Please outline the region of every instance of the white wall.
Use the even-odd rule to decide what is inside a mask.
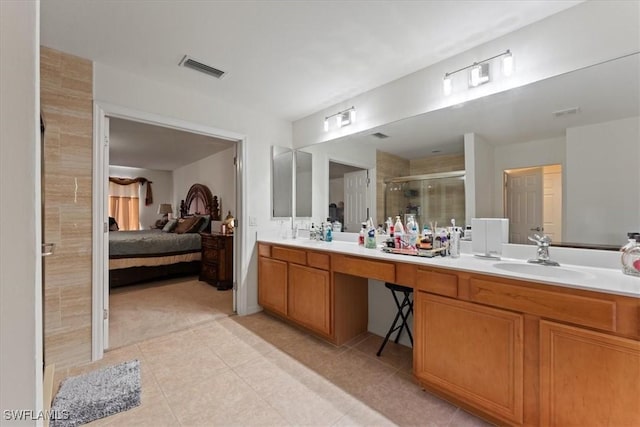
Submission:
[[[632,231],[640,231],[640,175],[639,171],[640,145],[640,118],[636,117],[592,125],[567,129],[565,187],[566,211],[565,242],[590,243],[596,242],[604,244],[621,245],[626,241],[626,234],[621,234],[619,230]]]
[[[3,67],[0,76],[0,339],[0,410],[28,410],[41,411],[43,406],[42,385],[42,329],[41,230],[40,158],[39,97],[39,1],[0,1],[0,63]],[[5,420],[3,412],[1,425],[42,425],[35,421],[16,422]]]
[[[153,195],[153,203],[147,207],[145,204],[145,197],[147,189],[147,185],[141,186],[140,201],[140,229],[147,229],[163,216],[157,213],[158,207],[160,203],[169,203],[173,204],[174,217],[179,215],[178,207],[173,201],[173,172],[167,171],[109,165],[109,175],[113,177],[118,177],[131,178],[142,177],[146,178],[152,182],[151,186]]]
[[[173,171],[173,183],[174,193],[172,197],[173,203],[179,209],[175,212],[179,213],[180,201],[185,199],[189,189],[192,185],[197,183],[206,185],[211,191],[213,195],[218,197],[221,217],[225,218],[229,210],[236,217],[236,194],[235,167],[233,163],[235,155],[235,144],[231,147],[188,165],[184,166]]]
[[[493,186],[494,164],[494,150],[492,146],[478,135],[471,133],[466,133],[464,137],[465,163],[465,224],[471,224],[471,218],[502,217],[502,214],[495,215],[493,209],[494,194],[495,190]]]
[[[278,231],[277,222],[271,221],[270,210],[270,146],[275,145],[291,147],[291,123],[217,98],[167,85],[99,63],[94,63],[94,94],[96,101],[103,102],[223,130],[243,135],[245,139],[246,163],[241,166],[247,171],[245,217],[240,219],[240,224],[246,225],[242,247],[241,261],[242,277],[238,278],[238,309],[241,314],[260,310],[257,301],[257,257],[255,249],[255,229]],[[249,226],[249,217],[255,220],[256,226]],[[175,185],[175,191],[179,191]]]
[[[293,123],[293,144],[298,147],[334,139],[402,119],[523,85],[640,50],[640,1],[589,1],[585,2],[456,56],[315,113]],[[511,48],[515,59],[515,72],[509,79],[497,75],[493,81],[480,87],[455,93],[447,97],[443,95],[442,80],[444,74]],[[358,117],[357,122],[349,126],[328,132],[323,129],[324,117],[351,106],[356,106]]]
[[[566,143],[564,137],[560,137],[499,146],[494,146],[494,171],[493,180],[494,196],[493,217],[499,217],[504,215],[503,206],[504,195],[502,190],[503,186],[503,170],[508,169],[521,168],[557,164],[561,164],[564,172],[566,153]]]

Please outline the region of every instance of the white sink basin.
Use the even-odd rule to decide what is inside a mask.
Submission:
[[[504,262],[498,262],[494,264],[496,268],[514,273],[520,273],[533,276],[571,280],[576,280],[589,278],[591,274],[579,271],[556,266],[548,266],[526,263]]]

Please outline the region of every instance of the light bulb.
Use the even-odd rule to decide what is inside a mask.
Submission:
[[[324,123],[324,130],[326,133],[329,129],[329,122],[328,118],[325,118]]]
[[[350,123],[355,123],[356,117],[356,111],[354,107],[353,109],[351,109],[349,114],[350,118]]]
[[[443,80],[443,88],[445,96],[447,96],[451,94],[452,92],[452,81],[450,76],[445,76]]]
[[[471,85],[474,87],[479,85],[480,81],[480,66],[478,65],[479,66],[474,66],[471,70]]]
[[[338,128],[341,128],[342,126],[342,115],[340,112],[336,117],[336,121]]]
[[[506,51],[508,52],[503,56],[502,62],[503,74],[508,77],[512,75],[514,66],[513,57],[513,56],[510,51]]]

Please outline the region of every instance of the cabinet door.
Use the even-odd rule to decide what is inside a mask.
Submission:
[[[415,297],[414,309],[415,313],[414,372],[424,385],[433,387],[480,409],[489,414],[512,423],[522,423],[523,415],[523,316],[515,313],[442,297],[419,291]]]
[[[541,425],[558,426],[640,426],[640,342],[579,328],[546,321],[540,323],[540,350],[541,354],[540,383],[540,393]]]
[[[263,257],[259,257],[258,299],[259,304],[265,308],[283,315],[287,315],[287,285],[288,281],[287,270],[287,263],[282,261],[272,259]]]
[[[326,335],[330,335],[331,331],[331,311],[330,299],[331,295],[330,282],[330,273],[327,271],[295,264],[289,264],[288,314],[290,318],[308,327]]]

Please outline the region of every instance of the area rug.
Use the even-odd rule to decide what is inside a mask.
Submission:
[[[52,410],[56,417],[51,420],[50,427],[74,427],[127,410],[140,405],[141,401],[141,390],[140,365],[138,360],[133,360],[116,365],[104,368],[81,375],[67,378],[62,383],[52,405]]]

